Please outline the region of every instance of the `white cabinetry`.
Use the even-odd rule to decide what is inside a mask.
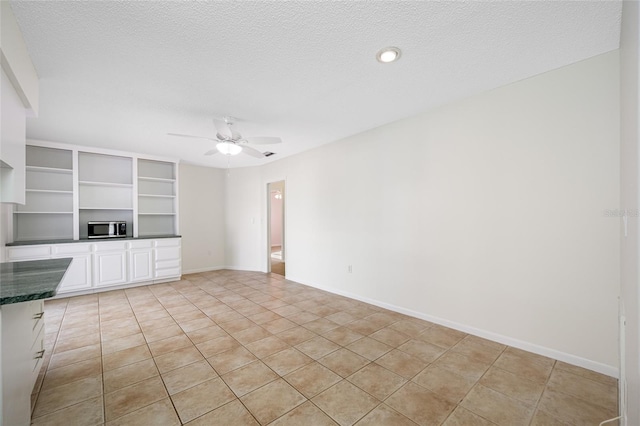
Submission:
[[[138,159],[138,236],[171,235],[176,233],[177,226],[176,179],[176,163]]]
[[[161,237],[178,235],[178,172],[177,161],[162,161],[124,152],[85,147],[42,141],[26,141],[26,167],[22,165],[23,178],[21,196],[23,205],[16,208],[13,215],[13,240],[18,242],[45,240],[73,240],[86,239],[88,232],[87,221],[126,221],[128,237]],[[9,173],[0,160],[0,170],[4,174]],[[23,141],[22,152],[24,158],[25,149]],[[26,195],[24,190],[26,178]]]
[[[59,149],[31,146],[26,147],[26,203],[22,206],[18,206],[14,213],[14,238],[19,241],[46,239],[72,239],[74,235],[73,230],[73,182],[72,151]]]
[[[0,89],[2,93],[0,111],[0,202],[24,204],[25,200],[25,150],[26,116],[25,108],[16,90],[3,68],[0,72],[1,76]]]
[[[74,258],[58,289],[58,295],[73,292],[93,292],[115,286],[125,286],[129,284],[154,283],[181,279],[181,238],[157,238],[155,239],[139,239],[112,241],[101,241],[55,244],[8,246],[6,250],[7,261],[20,261],[55,258]]]
[[[78,152],[78,186],[79,208],[79,238],[87,238],[88,234],[87,222],[94,221],[123,221],[127,223],[127,236],[133,236],[133,160],[129,157],[100,154],[88,152]]]
[[[73,243],[69,244],[60,244],[52,245],[52,258],[65,258],[72,257],[73,259],[58,289],[59,294],[60,293],[90,289],[92,285],[91,266],[92,254],[92,244],[86,243]]]
[[[153,261],[153,240],[143,240],[141,241],[134,241],[130,243],[129,252],[129,281],[132,282],[148,281],[153,280],[154,276],[153,272],[154,268]]]
[[[155,261],[155,278],[164,278],[178,276],[181,274],[181,239],[177,238],[169,238],[165,239],[159,239],[154,241]]]
[[[95,244],[94,265],[94,282],[97,287],[120,284],[124,284],[128,281],[127,268],[126,243],[122,242],[104,243]]]
[[[2,324],[1,336],[2,340],[2,367],[3,407],[2,422],[6,425],[30,425],[31,408],[30,404],[32,391],[44,358],[44,306],[42,300],[31,301],[5,305],[1,306]]]

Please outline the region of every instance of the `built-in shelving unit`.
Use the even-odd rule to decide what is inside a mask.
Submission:
[[[177,162],[118,151],[99,149],[42,141],[28,141],[26,148],[26,204],[15,206],[13,213],[13,241],[86,239],[88,232],[87,221],[126,221],[128,237],[146,237],[178,235],[178,173]]]
[[[33,146],[26,146],[26,204],[16,206],[14,213],[14,239],[20,241],[43,239],[72,239],[74,226],[73,219],[73,160],[72,151],[68,150]]]
[[[138,159],[138,236],[168,235],[175,234],[177,229],[176,218],[177,207],[176,202],[176,171],[174,163],[142,159]]]
[[[79,235],[81,239],[88,237],[88,230],[87,223],[91,221],[127,221],[127,235],[133,237],[133,159],[129,157],[101,154],[89,152],[78,152],[78,188],[79,210]]]

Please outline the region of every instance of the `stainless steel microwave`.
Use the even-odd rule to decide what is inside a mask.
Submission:
[[[103,221],[101,222],[95,221],[93,222],[88,222],[88,238],[92,239],[103,238],[119,238],[126,237],[126,222],[121,222],[115,221],[111,222]]]

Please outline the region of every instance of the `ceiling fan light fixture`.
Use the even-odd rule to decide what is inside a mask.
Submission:
[[[233,156],[238,154],[242,151],[242,147],[236,144],[231,142],[224,141],[217,144],[216,143],[216,148],[217,148],[219,152],[225,155]]]
[[[382,63],[388,63],[396,61],[400,58],[401,54],[401,50],[399,48],[391,46],[392,47],[386,47],[380,50],[376,55],[377,60]]]

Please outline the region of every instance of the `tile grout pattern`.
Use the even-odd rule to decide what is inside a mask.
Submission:
[[[46,301],[46,358],[34,392],[32,425],[67,425],[72,418],[75,425],[321,425],[597,425],[602,421],[617,416],[617,379],[354,300],[289,281],[276,274],[233,271],[215,271],[184,276],[181,281]]]

